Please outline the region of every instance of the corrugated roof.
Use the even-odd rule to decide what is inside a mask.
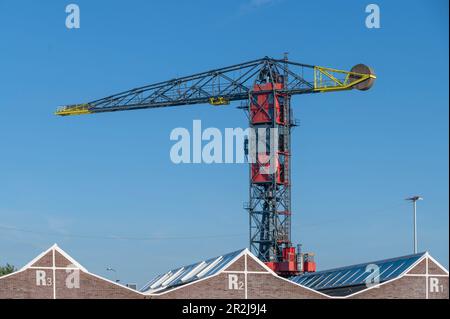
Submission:
[[[348,287],[366,285],[367,281],[381,283],[395,278],[401,275],[418,260],[423,257],[426,253],[421,253],[377,261],[365,263],[327,270],[313,273],[309,273],[292,277],[289,280],[312,289],[320,291],[330,290]],[[378,274],[374,274],[374,265],[378,266]]]
[[[219,272],[224,269],[238,256],[246,249],[242,249],[233,252],[195,263],[190,265],[177,268],[157,276],[141,288],[140,292],[149,293],[160,292],[181,285],[209,277]]]

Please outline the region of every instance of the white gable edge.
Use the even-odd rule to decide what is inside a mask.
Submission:
[[[247,248],[245,248],[246,255],[249,256],[261,266],[268,272],[274,275],[277,275],[274,271],[258,258]]]
[[[48,253],[53,250],[53,249],[56,244],[54,244],[49,248],[45,250],[39,254],[24,266],[20,269],[22,271],[28,269],[30,267],[40,259]]]
[[[74,259],[62,249],[57,245],[55,243],[54,247],[55,251],[59,252],[60,254],[68,260],[74,265],[79,268],[83,271],[87,273],[89,273],[87,269],[85,268],[78,262]]]
[[[449,275],[449,273],[447,269],[436,260],[427,252],[426,254],[429,259],[434,263],[442,270],[448,275]]]
[[[130,288],[108,279],[95,274],[91,273],[74,259],[56,244],[54,244],[49,248],[41,253],[28,263],[19,270],[1,277],[0,276],[0,280],[5,278],[22,272],[26,270],[31,268],[31,266],[48,253],[53,250],[57,251],[76,266],[83,272],[87,274],[120,287],[131,291],[140,295],[144,295],[137,290],[135,290]],[[36,268],[41,268],[37,266]],[[63,268],[65,267],[60,267]]]

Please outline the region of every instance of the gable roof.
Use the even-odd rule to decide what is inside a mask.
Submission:
[[[157,276],[142,287],[139,291],[147,294],[164,291],[178,286],[194,282],[198,280],[207,278],[219,273],[233,263],[248,251],[248,249],[241,249],[236,251],[198,262],[189,265],[176,268]]]
[[[359,264],[322,271],[300,275],[289,278],[289,280],[312,289],[319,291],[324,291],[337,290],[346,287],[360,287],[365,288],[366,280],[376,280],[380,283],[400,277],[421,260],[428,255],[425,251],[417,254],[409,255],[393,258]],[[373,265],[379,266],[379,274],[373,275]]]
[[[90,272],[68,254],[55,243],[49,248],[41,253],[23,267],[16,271],[3,276],[0,276],[0,280],[5,278],[14,276],[29,269],[43,269],[47,268],[54,269],[78,269],[86,274],[109,283],[115,286],[131,291],[141,296],[141,292],[106,278],[100,276]],[[62,266],[58,266],[58,252],[62,257],[66,265]],[[51,257],[50,265],[41,265],[41,260],[47,259]]]
[[[39,261],[40,260],[44,258],[48,255],[52,255],[51,256],[53,260],[53,252],[57,252],[60,254],[72,264],[74,268],[78,268],[84,272],[88,272],[85,268],[69,255],[63,250],[55,243],[55,244],[37,256],[32,260],[24,266],[21,269],[21,271],[31,267],[31,268],[35,267],[39,268],[43,268],[41,267],[36,265]],[[55,266],[54,260],[51,266]]]

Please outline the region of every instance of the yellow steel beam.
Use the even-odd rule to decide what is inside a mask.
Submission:
[[[230,104],[230,101],[225,99],[224,97],[211,97],[209,100],[209,104],[216,106],[221,105],[226,105]]]
[[[93,113],[90,110],[90,105],[88,104],[78,104],[74,105],[71,105],[62,107],[58,109],[57,110],[54,114],[56,115],[63,116],[76,115],[89,114]]]

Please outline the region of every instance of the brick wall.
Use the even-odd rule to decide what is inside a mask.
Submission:
[[[255,259],[253,255],[246,253],[225,269],[214,276],[175,288],[163,293],[150,295],[145,295],[91,274],[64,252],[57,247],[49,250],[21,271],[0,278],[0,299],[7,299],[13,298],[26,299],[78,298],[87,299],[137,298],[172,299],[227,299],[231,298],[240,299],[320,299],[328,297],[279,277]],[[402,277],[381,285],[377,288],[367,289],[348,298],[358,299],[379,298],[402,298],[435,298],[440,299],[449,298],[448,285],[448,273],[441,268],[431,259],[427,257]]]
[[[226,299],[232,298],[239,299],[287,299],[291,298],[300,299],[309,299],[328,298],[321,294],[283,279],[274,274],[255,260],[252,256],[245,254],[239,258],[233,263],[216,276],[211,277],[178,287],[163,293],[151,295],[149,298],[162,299],[217,299],[215,298]]]
[[[380,285],[378,288],[368,289],[349,297],[355,299],[427,299],[449,299],[449,291],[448,274],[444,271],[428,257],[426,257],[402,277]]]
[[[137,298],[144,298],[141,294],[102,279],[96,277],[90,274],[79,271],[80,278],[78,287],[71,281],[68,288],[66,284],[67,277],[77,270],[71,270],[55,269],[55,275],[56,279],[55,284],[55,292],[53,285],[53,269],[46,269],[32,268],[9,275],[0,279],[0,299],[53,299],[55,294],[57,299],[77,298],[78,299],[110,299],[118,298],[122,299]],[[45,273],[44,280],[39,276]]]
[[[306,288],[282,279],[280,277],[269,274],[258,274],[250,273],[247,278],[248,290],[248,297],[254,299],[327,299],[328,297]]]
[[[63,298],[92,299],[105,299],[118,298],[122,299],[137,298],[145,298],[142,294],[86,272],[77,262],[70,258],[65,257],[64,254],[58,247],[54,246],[24,269],[17,272],[0,278],[0,299],[55,299]]]

